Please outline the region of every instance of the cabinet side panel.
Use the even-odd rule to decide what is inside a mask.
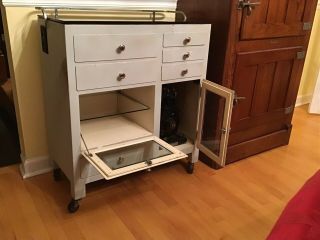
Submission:
[[[149,86],[151,87],[138,88],[126,90],[122,90],[126,95],[131,97],[136,100],[144,104],[150,108],[149,110],[139,112],[135,113],[126,114],[125,116],[131,120],[135,122],[150,132],[154,133],[154,122],[155,100],[155,87],[153,86]]]
[[[72,177],[72,153],[71,134],[70,111],[69,97],[67,73],[67,67],[65,43],[64,25],[48,21],[47,24],[47,53],[42,50],[42,68],[45,105],[47,135],[50,159],[58,165],[70,180]],[[45,24],[40,21],[41,26]]]

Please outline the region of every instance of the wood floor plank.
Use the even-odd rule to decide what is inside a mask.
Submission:
[[[137,173],[107,182],[102,181],[88,186],[87,197],[81,201],[80,211],[70,215],[65,208],[70,198],[69,184],[66,180],[54,182],[50,173],[24,180],[20,177],[18,166],[0,168],[0,239],[9,240],[47,240],[78,240],[123,239],[133,240],[200,239],[228,239],[232,240],[265,239],[288,201],[320,167],[320,116],[306,114],[306,106],[295,109],[292,137],[289,145],[269,151],[230,165],[223,169],[214,170],[200,162],[196,164],[196,169],[193,175],[186,174],[183,164],[178,162],[157,168],[150,172]]]

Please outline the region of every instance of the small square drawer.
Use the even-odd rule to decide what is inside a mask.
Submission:
[[[205,68],[205,63],[202,61],[196,61],[194,62],[178,63],[174,63],[164,64],[162,68],[162,79],[163,81],[168,80],[180,79],[194,77],[201,77],[204,72]]]
[[[203,60],[207,58],[207,50],[206,48],[202,46],[201,47],[195,46],[197,47],[183,47],[165,48],[163,51],[163,62],[166,63],[177,62],[186,61]]]
[[[151,59],[147,60],[134,60],[125,62],[97,63],[96,64],[92,63],[78,64],[76,66],[76,71],[77,89],[78,91],[94,89],[112,87],[131,85],[150,82],[154,82],[160,78],[161,70],[161,62],[157,59]]]
[[[162,35],[158,34],[140,34],[138,35],[78,35],[74,36],[74,46],[75,62],[82,62],[114,60],[148,58],[161,57]]]
[[[191,46],[198,46],[205,45],[207,42],[209,38],[208,33],[204,32],[200,32],[196,33],[165,33],[164,36],[164,41],[163,43],[164,47],[172,47]]]

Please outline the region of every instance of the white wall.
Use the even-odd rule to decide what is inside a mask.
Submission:
[[[50,3],[76,2],[85,4],[97,2],[102,3],[102,2],[110,4],[116,1],[97,0],[95,1],[71,0],[63,1],[59,0],[55,1],[18,0],[3,0],[4,7],[1,8],[5,29],[5,35],[9,56],[10,70],[12,79],[14,95],[19,131],[22,154],[22,170],[24,177],[31,176],[44,171],[39,169],[50,169],[51,165],[47,155],[46,131],[43,101],[40,56],[40,44],[39,29],[37,21],[37,16],[40,12],[35,10],[33,6],[24,7],[34,2],[41,3]],[[116,4],[123,4],[127,3],[126,6],[137,6],[138,2],[144,2],[144,5],[150,7],[153,5],[162,6],[166,9],[175,10],[175,0],[160,0],[156,1],[144,0],[137,1],[129,0],[124,1],[117,1]],[[19,4],[21,7],[15,7],[15,4]]]

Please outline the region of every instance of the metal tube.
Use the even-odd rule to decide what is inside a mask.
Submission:
[[[123,9],[100,8],[59,8],[39,7],[34,8],[41,11],[44,19],[47,19],[47,15],[46,11],[51,10],[53,10],[55,18],[59,17],[58,16],[58,12],[59,10],[72,11],[102,11],[108,13],[114,12],[133,13],[150,13],[152,17],[152,21],[156,23],[156,14],[159,13],[172,13],[177,14],[182,16],[182,22],[186,22],[187,18],[186,14],[182,11],[168,10],[157,10],[139,9],[135,10]]]

